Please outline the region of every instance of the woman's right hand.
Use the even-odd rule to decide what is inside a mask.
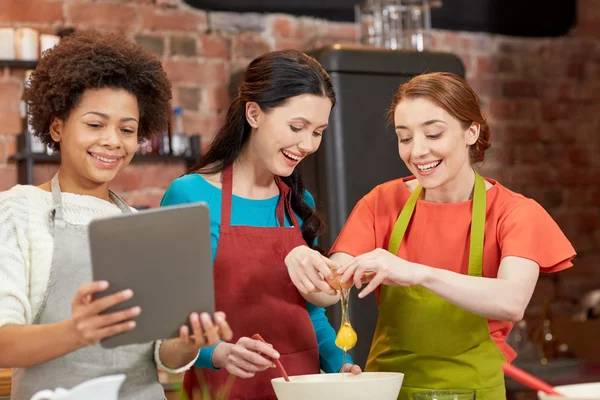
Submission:
[[[108,282],[104,281],[96,281],[80,286],[72,302],[72,320],[75,335],[79,343],[83,346],[95,344],[105,338],[134,329],[137,324],[131,319],[141,314],[141,308],[136,306],[123,310],[101,315],[100,313],[133,297],[133,292],[129,289],[97,299],[93,299],[95,294],[105,291],[109,286]]]
[[[318,251],[312,249],[305,245],[302,245],[295,248],[286,256],[285,261],[289,275],[293,283],[301,293],[305,295],[313,293],[324,292],[330,295],[336,295],[337,293],[335,289],[331,287],[327,280],[331,281],[335,278],[331,269],[339,267],[338,265],[319,253]]]
[[[271,359],[278,359],[281,355],[274,349],[272,345],[246,337],[241,337],[236,344],[220,343],[213,354],[213,363],[215,367],[220,368],[225,367],[228,372],[236,376],[243,378],[252,378],[257,373],[276,366]]]

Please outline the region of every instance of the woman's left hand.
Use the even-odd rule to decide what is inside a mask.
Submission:
[[[383,284],[393,286],[405,286],[407,287],[421,284],[425,278],[427,271],[427,267],[409,262],[394,255],[386,250],[379,248],[354,258],[349,264],[342,267],[338,272],[342,275],[341,282],[345,282],[350,279],[353,279],[356,287],[360,289],[364,281],[365,275],[372,275],[369,284],[359,293],[359,297],[363,298],[376,289],[379,285]]]
[[[360,366],[349,363],[345,363],[341,368],[339,372],[342,373],[352,373],[353,375],[357,375],[363,372],[362,371],[360,367]]]
[[[216,312],[214,316],[214,323],[208,313],[203,313],[199,316],[196,312],[190,315],[190,323],[192,330],[191,335],[188,326],[181,326],[179,330],[179,337],[172,340],[180,342],[178,344],[197,350],[204,347],[210,347],[216,345],[221,340],[227,341],[232,339],[232,331],[226,320],[224,312]]]

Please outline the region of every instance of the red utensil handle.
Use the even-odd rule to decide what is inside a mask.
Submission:
[[[288,376],[284,368],[278,359],[273,359],[273,362],[277,365],[281,372],[285,381],[290,381]],[[252,336],[253,339],[261,341],[265,343],[268,343],[257,333]]]
[[[504,373],[508,376],[526,386],[536,390],[542,391],[547,394],[552,395],[563,396],[562,394],[554,390],[552,386],[530,374],[515,366],[511,364],[506,363],[503,367]]]

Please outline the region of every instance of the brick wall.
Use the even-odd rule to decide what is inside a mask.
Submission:
[[[434,49],[457,53],[466,65],[468,78],[481,96],[492,127],[493,143],[484,171],[487,175],[499,179],[507,186],[537,200],[551,213],[573,242],[579,254],[575,268],[560,275],[558,285],[569,297],[600,286],[600,199],[600,166],[597,155],[600,150],[600,9],[596,0],[579,0],[579,24],[567,38],[524,39],[474,33],[435,31]],[[178,0],[0,0],[0,26],[30,26],[52,34],[60,27],[91,28],[123,32],[161,58],[173,84],[174,105],[183,107],[186,132],[203,134],[205,144],[219,126],[229,101],[227,86],[230,74],[244,68],[251,59],[267,50],[289,48],[308,49],[335,42],[354,42],[357,33],[353,25],[279,15],[241,14],[192,10]],[[15,152],[15,136],[20,130],[18,108],[24,71],[6,68],[0,71],[0,191],[16,184],[16,168],[6,160]],[[136,165],[129,166],[113,185],[131,204],[156,206],[169,182],[184,172],[184,165]],[[539,283],[534,303],[543,295],[554,295],[553,281],[545,276]],[[55,169],[49,166],[39,166],[36,171],[36,184],[50,178]]]
[[[160,57],[173,85],[173,106],[184,107],[184,126],[187,133],[203,135],[204,146],[219,127],[229,104],[228,86],[230,74],[244,68],[255,57],[269,50],[289,48],[308,49],[335,42],[355,42],[356,32],[353,24],[330,23],[326,21],[277,15],[241,14],[221,12],[209,13],[193,9],[178,0],[124,0],[120,1],[60,0],[0,0],[0,26],[29,26],[46,33],[54,33],[61,27],[72,27],[77,29],[92,28],[104,31],[119,31]],[[0,190],[5,190],[17,183],[16,166],[6,161],[16,150],[16,135],[22,130],[18,110],[23,88],[24,70],[0,68]],[[113,187],[132,204],[140,206],[157,206],[168,183],[186,171],[183,164],[150,165],[132,164],[118,178]],[[38,184],[53,176],[56,166],[36,166],[34,183]]]

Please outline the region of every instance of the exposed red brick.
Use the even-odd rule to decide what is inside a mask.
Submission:
[[[270,22],[271,24],[271,30],[274,36],[279,37],[296,37],[298,34],[298,24],[297,19],[289,16],[277,15],[272,18]]]
[[[585,65],[582,63],[576,63],[574,62],[569,64],[567,68],[567,76],[570,77],[577,79],[583,79],[585,74]]]
[[[16,140],[15,136],[11,135],[0,135],[0,164],[8,161],[9,157],[13,156],[17,151]]]
[[[593,191],[591,191],[586,187],[575,187],[563,192],[566,197],[566,203],[567,207],[593,206]]]
[[[178,105],[182,107],[187,110],[198,111],[199,109],[201,97],[201,90],[196,87],[179,87],[174,93],[175,96],[173,100],[173,104]]]
[[[206,12],[196,10],[192,11],[181,10],[150,7],[138,8],[138,10],[141,20],[141,25],[143,29],[158,30],[201,31],[207,30],[207,16]]]
[[[442,36],[442,44],[444,47],[456,49],[459,45],[459,34],[455,32],[445,32]]]
[[[197,134],[201,135],[203,144],[207,140],[211,139],[222,125],[224,121],[224,114],[214,115],[203,115],[198,113],[184,112],[184,129],[188,134],[193,135]]]
[[[232,57],[235,58],[252,59],[269,51],[271,46],[258,34],[250,32],[244,32],[237,35],[234,39],[233,44]]]
[[[302,51],[308,49],[308,47],[306,44],[306,40],[299,38],[274,38],[274,50],[282,50],[293,49]]]
[[[585,64],[584,69],[583,67],[584,72],[582,77],[581,78],[587,81],[587,80],[594,81],[600,81],[600,63],[596,62],[594,63],[589,63]]]
[[[154,0],[157,6],[162,7],[176,7],[181,4],[181,0]]]
[[[21,82],[15,81],[5,81],[0,83],[0,109],[18,109],[20,100],[22,95],[23,85]]]
[[[232,75],[240,73],[244,71],[252,60],[250,59],[233,59],[231,63],[231,73]]]
[[[333,38],[342,40],[346,42],[354,42],[357,40],[359,33],[357,25],[354,23],[332,23],[330,26],[330,34]]]
[[[17,0],[0,0],[0,22],[8,22],[12,23],[19,22],[50,22],[63,21],[62,1]]]
[[[138,10],[132,5],[125,5],[114,3],[101,3],[95,2],[91,3],[85,2],[70,2],[65,4],[66,10],[66,21],[68,25],[76,26],[118,28],[129,30],[136,29],[138,18]]]
[[[132,162],[122,171],[118,174],[111,184],[111,188],[117,192],[136,190],[141,188],[142,177],[143,167],[136,163]]]
[[[213,60],[204,62],[193,60],[168,60],[163,63],[163,66],[168,75],[169,79],[174,83],[190,83],[203,84],[226,83],[228,80],[228,70],[226,62]]]
[[[42,184],[51,180],[53,176],[57,173],[59,166],[54,164],[37,164],[34,169],[34,180],[33,184],[37,186]]]
[[[12,164],[0,164],[0,191],[8,190],[9,189],[17,184],[17,170],[16,165]]]
[[[510,80],[502,84],[502,94],[506,97],[535,97],[537,93],[536,85],[528,81],[522,80]]]
[[[202,108],[205,112],[210,113],[216,113],[218,114],[224,111],[229,107],[230,101],[228,89],[225,85],[219,85],[217,86],[211,86],[207,87],[203,90],[202,101]]]
[[[469,79],[469,83],[475,91],[480,97],[500,97],[502,90],[502,81],[495,77],[480,77],[478,76],[472,79]]]
[[[230,45],[228,39],[221,36],[216,35],[212,34],[203,34],[199,36],[198,45],[198,51],[199,55],[206,57],[213,58],[221,58],[226,59],[229,57]]]
[[[565,102],[561,102],[549,101],[547,102],[543,102],[541,108],[541,114],[542,118],[546,121],[552,122],[561,119],[567,119],[573,115],[574,110],[575,106],[571,103]]]
[[[456,52],[455,55],[460,58],[460,59],[464,66],[467,75],[469,75],[476,72],[476,68],[474,60],[475,60],[475,56],[469,53],[463,52]]]
[[[172,181],[186,172],[186,166],[185,162],[178,162],[179,163],[147,164],[136,165],[136,172],[139,172],[142,178],[141,181],[141,187],[144,188],[152,187],[159,188],[168,188]]]
[[[531,121],[533,119],[537,118],[539,105],[537,100],[519,100],[500,98],[492,98],[487,107],[487,113],[489,117],[496,119],[525,120]]]
[[[539,41],[523,38],[512,38],[499,36],[498,39],[497,48],[500,53],[515,53],[528,54],[541,51],[538,49],[543,46],[543,41]]]
[[[0,134],[11,134],[15,135],[21,133],[22,129],[22,123],[20,115],[18,110],[0,110],[0,122],[1,120],[0,129]]]
[[[567,150],[567,157],[571,165],[578,167],[584,167],[590,164],[588,156],[588,151],[585,149],[572,147]]]
[[[119,193],[126,202],[131,206],[137,208],[154,208],[159,207],[162,198],[164,194],[164,189],[144,189],[142,190],[133,191],[129,192]]]

